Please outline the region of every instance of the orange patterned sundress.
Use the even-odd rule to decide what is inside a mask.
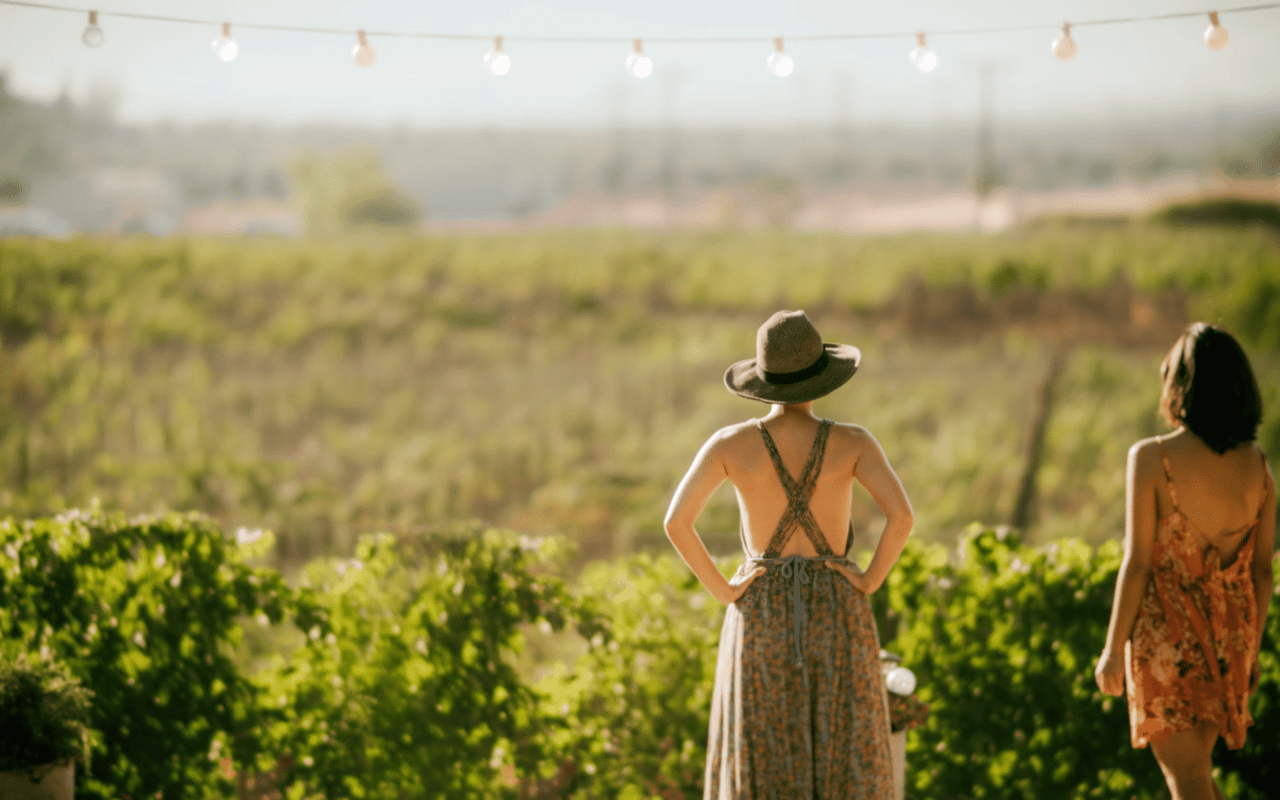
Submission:
[[[1246,728],[1254,722],[1247,708],[1257,629],[1257,609],[1250,569],[1258,517],[1246,526],[1248,532],[1233,561],[1223,568],[1219,551],[1196,532],[1179,506],[1167,456],[1160,442],[1167,484],[1174,511],[1159,521],[1152,554],[1152,571],[1129,642],[1126,647],[1126,678],[1132,746],[1140,748],[1205,721],[1213,722],[1229,748],[1240,749],[1245,742]]]
[[[800,479],[794,479],[786,470],[768,431],[756,421],[790,503],[762,557],[748,559],[739,570],[739,578],[760,563],[768,569],[726,611],[720,640],[711,707],[704,789],[704,800],[887,800],[894,796],[887,697],[880,671],[878,634],[869,599],[837,572],[818,562],[845,559],[831,550],[807,505],[821,468],[831,421],[823,419]],[[819,555],[781,557],[781,551],[797,528],[808,537]]]

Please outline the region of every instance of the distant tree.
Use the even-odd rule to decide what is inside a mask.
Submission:
[[[299,212],[304,229],[308,235],[329,236],[364,230],[405,231],[416,229],[422,218],[422,212],[417,203],[396,186],[383,170],[378,154],[367,151],[354,150],[328,155],[307,154],[297,159],[289,167],[289,184],[291,197]]]

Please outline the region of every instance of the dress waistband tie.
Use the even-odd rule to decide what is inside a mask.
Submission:
[[[768,558],[760,557],[748,559],[748,563],[758,563],[766,565],[779,564],[782,577],[792,580],[793,626],[793,638],[796,662],[796,666],[806,671],[803,662],[802,647],[803,631],[806,621],[806,607],[802,598],[801,587],[812,582],[808,569],[809,562],[820,561],[846,561],[845,556],[821,556],[807,557],[800,554],[782,558]]]

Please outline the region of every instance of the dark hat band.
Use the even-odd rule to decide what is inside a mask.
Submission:
[[[828,355],[825,347],[818,359],[808,367],[791,372],[779,373],[761,370],[764,380],[770,384],[784,385],[798,383],[820,374],[826,367],[828,363]]]

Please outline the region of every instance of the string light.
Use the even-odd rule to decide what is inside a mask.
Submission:
[[[925,32],[920,32],[916,34],[917,42],[917,47],[913,49],[909,55],[909,60],[912,66],[921,72],[930,72],[937,66],[937,57],[927,46]]]
[[[104,42],[105,36],[104,32],[101,27],[97,24],[97,17],[98,13],[95,9],[88,12],[88,23],[82,35],[82,41],[87,47],[94,48],[98,47]]]
[[[1053,53],[1059,60],[1068,61],[1072,59],[1077,53],[1077,46],[1070,34],[1070,23],[1064,22],[1059,35],[1051,44],[1051,49]]]
[[[105,35],[97,23],[98,11],[38,0],[0,0],[0,5],[88,14],[89,22],[81,37],[86,47],[98,47],[105,41]],[[1084,25],[1095,26],[1195,18],[1206,12],[1189,11],[1077,21],[1076,27]],[[219,24],[213,20],[123,11],[107,11],[106,15],[132,19],[181,24],[204,25]],[[904,32],[864,32],[853,33],[826,33],[797,37],[809,41],[843,41],[881,39],[910,35]],[[260,30],[323,34],[349,34],[348,30],[304,25],[238,23],[240,27]],[[1023,32],[1041,29],[1040,25],[1021,25],[934,30],[934,35],[969,35]],[[456,33],[395,31],[374,31],[373,35],[436,40],[485,40],[489,37]],[[1229,46],[1230,35],[1219,23],[1219,11],[1208,12],[1210,24],[1204,33],[1205,42],[1211,49],[1219,50]],[[911,64],[926,73],[937,66],[937,56],[925,45],[925,33],[916,33],[918,47],[911,51]],[[662,42],[689,44],[738,43],[759,40],[754,37],[670,37],[655,39]],[[623,41],[615,38],[588,36],[524,36],[519,40],[564,43],[598,43]],[[639,40],[635,39],[636,50],[627,59],[628,71],[637,77],[644,77],[652,73],[652,61],[639,50]],[[1070,26],[1064,23],[1061,36],[1052,43],[1054,54],[1065,61],[1074,55],[1077,47],[1069,35]],[[353,57],[360,66],[371,66],[376,58],[364,31],[358,31],[359,44],[353,49]],[[1264,2],[1225,9],[1226,14],[1280,9],[1280,2]],[[509,58],[495,47],[492,61],[509,64]],[[794,64],[777,45],[778,62]],[[221,38],[230,43],[230,37],[225,35]]]
[[[653,64],[650,58],[645,55],[642,50],[642,41],[639,37],[633,40],[633,51],[626,59],[626,69],[634,78],[641,79],[647,77],[652,73],[653,68]]]
[[[361,30],[357,32],[358,44],[352,49],[352,55],[353,59],[358,66],[367,68],[373,65],[376,59],[376,54],[373,48],[369,45],[365,31]]]
[[[1228,46],[1230,39],[1229,32],[1219,24],[1218,11],[1208,13],[1210,24],[1204,33],[1204,39],[1209,48],[1216,51],[1221,50]]]
[[[508,72],[511,64],[511,58],[502,50],[503,36],[495,36],[493,49],[484,56],[483,60],[486,67],[494,76],[503,76]]]
[[[215,55],[221,60],[225,62],[229,62],[235,59],[238,54],[238,45],[231,39],[230,28],[230,23],[223,22],[221,30],[221,36],[212,41],[211,48]]]
[[[783,51],[783,41],[782,37],[775,37],[774,42],[774,51],[767,57],[767,66],[772,73],[780,78],[789,76],[794,70],[794,60]]]

